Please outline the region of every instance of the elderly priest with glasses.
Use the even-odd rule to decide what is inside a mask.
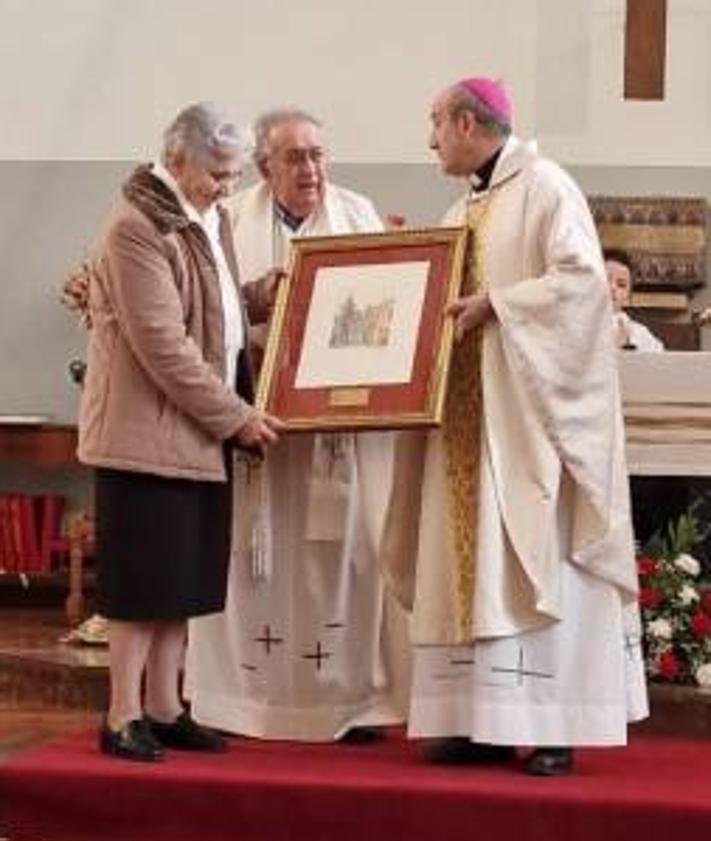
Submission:
[[[408,649],[401,610],[386,593],[376,564],[375,547],[366,528],[364,508],[373,504],[364,468],[375,473],[392,452],[390,434],[299,434],[288,437],[268,455],[261,477],[237,473],[237,483],[258,487],[258,512],[252,524],[238,515],[230,576],[230,593],[225,613],[191,622],[187,675],[193,713],[200,722],[224,730],[263,738],[366,743],[382,737],[381,726],[403,721]],[[256,122],[255,161],[262,180],[237,196],[234,205],[236,246],[244,283],[262,277],[273,284],[286,264],[294,237],[379,231],[383,225],[368,198],[330,183],[324,132],[319,120],[302,110],[287,108],[267,113]]]

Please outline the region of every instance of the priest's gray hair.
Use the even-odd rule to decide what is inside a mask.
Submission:
[[[322,122],[307,111],[294,107],[282,107],[264,113],[257,118],[254,124],[254,134],[255,142],[253,154],[254,163],[260,168],[271,152],[270,143],[270,136],[274,128],[285,123],[294,122],[304,122],[309,123],[319,128],[323,126]]]
[[[508,137],[511,133],[512,129],[510,124],[499,117],[486,103],[462,86],[454,86],[447,104],[450,117],[454,119],[463,112],[471,112],[478,124],[482,126],[486,133],[495,137]]]
[[[185,152],[199,160],[203,161],[215,154],[248,154],[253,144],[251,131],[241,127],[223,112],[218,105],[208,102],[201,102],[189,106],[180,111],[165,131],[163,141],[162,161],[165,165],[176,153]]]

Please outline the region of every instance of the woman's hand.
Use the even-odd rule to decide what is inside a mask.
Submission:
[[[279,439],[279,433],[286,429],[285,424],[277,418],[266,413],[256,411],[254,415],[237,429],[234,436],[239,446],[255,449],[262,451],[268,446],[275,444]]]

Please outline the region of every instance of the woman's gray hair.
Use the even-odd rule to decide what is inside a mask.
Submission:
[[[162,158],[164,164],[178,152],[185,152],[202,161],[217,153],[238,153],[243,155],[249,152],[253,144],[251,131],[240,127],[225,114],[215,103],[201,102],[187,107],[182,110],[164,132]]]
[[[322,129],[322,122],[311,114],[301,109],[294,107],[282,107],[264,113],[257,118],[254,124],[254,143],[253,158],[258,167],[270,154],[270,134],[275,127],[288,122],[306,122]]]
[[[466,111],[472,113],[478,124],[490,135],[497,137],[508,137],[512,130],[511,126],[507,121],[503,120],[484,102],[464,87],[458,85],[453,88],[447,106],[450,117],[454,119],[460,114]]]

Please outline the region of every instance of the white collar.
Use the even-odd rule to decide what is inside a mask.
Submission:
[[[470,186],[472,192],[476,192],[480,184],[482,179],[474,172],[467,177],[469,182]]]
[[[153,163],[151,168],[152,174],[164,183],[175,195],[188,219],[199,224],[203,227],[214,227],[217,216],[217,211],[216,204],[211,205],[205,213],[201,214],[187,198],[182,191],[177,181],[169,170],[159,161]]]

